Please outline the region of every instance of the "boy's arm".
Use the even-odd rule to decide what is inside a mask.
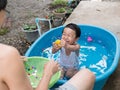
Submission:
[[[78,44],[71,45],[67,44],[66,43],[66,47],[65,45],[66,49],[73,51],[79,50],[80,49],[80,45]]]
[[[75,51],[80,49],[80,45],[76,43],[72,45],[68,44],[66,41],[62,39],[61,42],[61,47],[67,48],[66,49],[71,51]]]

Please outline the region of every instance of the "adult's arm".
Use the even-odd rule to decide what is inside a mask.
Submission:
[[[0,82],[1,86],[0,90],[32,90],[32,86],[31,86],[25,71],[23,62],[24,61],[20,60],[20,55],[18,51],[18,50],[13,47],[1,44],[0,45],[0,65],[1,63],[0,68]]]
[[[48,62],[44,67],[44,71],[43,76],[39,84],[39,85],[36,90],[48,90],[49,83],[51,79],[51,78],[53,75],[54,74],[58,71],[59,65],[56,61],[51,60],[51,61]]]

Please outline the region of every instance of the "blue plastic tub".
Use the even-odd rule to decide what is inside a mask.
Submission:
[[[81,62],[80,67],[87,67],[94,72],[94,70],[99,73],[96,74],[96,79],[94,87],[94,90],[102,90],[106,82],[109,77],[115,70],[117,66],[119,61],[120,51],[119,42],[117,38],[114,34],[103,28],[91,25],[79,25],[79,26],[81,29],[81,36],[78,42],[81,46],[82,49],[80,51],[81,55],[80,56],[80,60],[83,54],[84,57],[82,59],[83,61]],[[26,56],[41,56],[41,54],[46,48],[51,47],[54,40],[60,38],[61,38],[62,31],[64,27],[65,26],[59,26],[61,27],[54,28],[45,33],[39,38],[35,41],[27,51],[25,55]],[[66,80],[59,80],[56,85],[58,85],[62,84],[66,82]],[[88,39],[89,36],[92,40],[90,42]],[[101,63],[104,66],[100,66]],[[101,72],[100,69],[100,68],[102,68]],[[84,58],[86,60],[83,60]]]

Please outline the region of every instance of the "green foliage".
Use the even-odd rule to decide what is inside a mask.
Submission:
[[[0,35],[4,35],[9,32],[8,28],[0,28]]]
[[[23,24],[23,29],[26,30],[36,30],[37,28],[37,26],[35,25],[31,25],[33,24],[29,25],[31,24],[25,24],[24,26]]]
[[[69,3],[65,0],[55,0],[50,4],[53,6],[67,6],[68,4]]]
[[[58,8],[54,11],[57,13],[64,13],[66,11],[65,8],[61,7],[63,8]]]
[[[72,13],[73,11],[72,7],[71,9],[70,7],[68,10],[67,8],[67,13]]]

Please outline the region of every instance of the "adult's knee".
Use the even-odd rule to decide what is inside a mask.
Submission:
[[[94,85],[95,80],[95,76],[93,72],[92,72],[88,69],[82,69],[76,74],[68,81],[69,83],[77,88],[77,90],[92,90]],[[81,86],[81,87],[80,88],[80,86]]]
[[[85,78],[89,78],[87,79],[94,82],[95,80],[95,74],[91,71],[90,70],[85,68],[86,69],[81,69],[81,73],[85,74],[83,75],[87,77]]]

